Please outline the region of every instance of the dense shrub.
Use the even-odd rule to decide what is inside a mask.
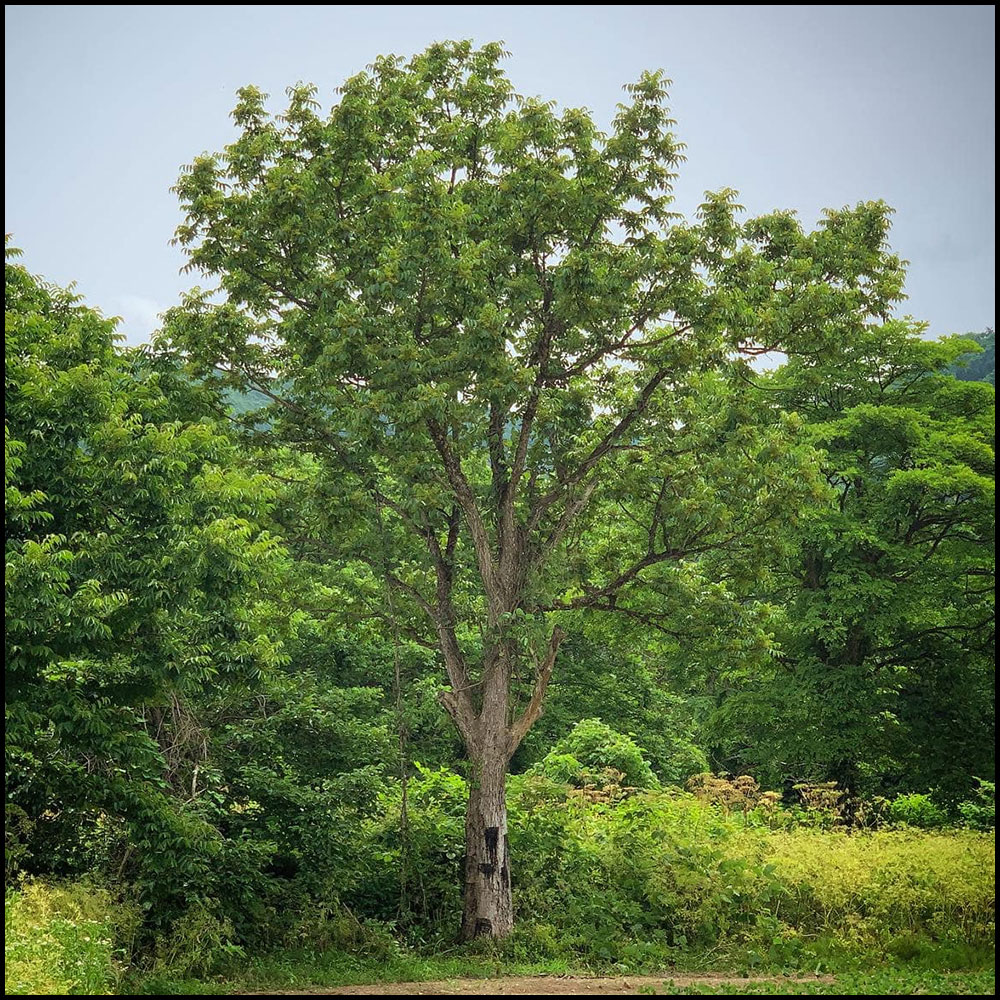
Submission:
[[[888,817],[894,822],[922,829],[934,829],[946,825],[948,818],[947,814],[928,794],[912,793],[897,796],[888,805]]]
[[[763,964],[811,965],[820,942],[836,938],[847,951],[884,956],[895,953],[901,940],[952,940],[966,944],[985,944],[992,939],[994,912],[993,837],[973,831],[897,829],[851,832],[816,825],[808,811],[790,811],[788,822],[777,823],[760,809],[725,809],[674,788],[619,795],[571,788],[540,775],[524,775],[510,780],[510,827],[516,905],[521,919],[514,943],[532,957],[559,957],[634,967],[667,959],[678,949],[719,951]],[[423,772],[411,783],[405,861],[398,841],[398,813],[392,807],[371,831],[380,844],[379,867],[365,893],[353,900],[354,912],[392,920],[384,905],[404,879],[410,895],[410,938],[423,942],[453,935],[462,857],[462,813],[466,792],[462,778],[444,770]]]
[[[912,957],[933,946],[962,952],[990,946],[994,923],[994,835],[970,830],[920,830],[910,825],[859,832],[817,826],[807,810],[783,810],[780,822],[762,808],[726,808],[675,788],[635,791],[616,786],[575,788],[536,774],[509,779],[509,819],[518,925],[506,949],[512,957],[627,969],[658,967],[687,955],[711,954],[713,964],[814,969],[840,957],[886,960]],[[406,825],[401,829],[399,785],[386,786],[373,817],[363,821],[354,851],[357,876],[340,896],[285,915],[280,943],[358,955],[395,955],[404,944],[435,950],[453,945],[460,895],[466,782],[448,769],[419,768],[408,784]],[[106,894],[78,888],[31,884],[7,897],[8,993],[105,993],[113,988],[132,914],[112,908]],[[142,962],[158,976],[201,975],[240,963],[257,949],[216,907],[194,905],[163,934]]]
[[[368,823],[362,835],[369,848],[370,865],[363,880],[343,897],[350,910],[358,915],[385,922],[400,922],[414,943],[424,943],[433,938],[453,940],[457,914],[461,913],[461,867],[464,854],[464,830],[467,787],[463,778],[445,768],[432,769],[416,765],[417,775],[408,782],[408,805],[405,831],[400,826],[400,786],[394,785],[382,795],[380,817]]]
[[[959,803],[958,810],[966,825],[974,829],[983,830],[989,830],[995,828],[995,783],[981,779],[976,779],[979,786],[976,790],[976,798]]]

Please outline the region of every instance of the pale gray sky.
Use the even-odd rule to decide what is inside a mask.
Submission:
[[[295,81],[315,82],[328,105],[338,84],[381,53],[411,54],[442,38],[503,39],[512,53],[507,68],[518,91],[589,109],[607,123],[624,85],[646,68],[664,68],[673,80],[672,104],[689,157],[677,187],[679,210],[690,213],[706,189],[734,186],[751,213],[793,207],[811,224],[822,208],[882,197],[896,208],[893,247],[911,263],[906,312],[930,322],[932,334],[983,329],[994,324],[994,6],[412,6],[115,6],[7,5],[6,10],[6,230],[23,250],[28,268],[62,284],[74,281],[92,304],[123,317],[130,341],[143,340],[193,277],[178,274],[184,257],[168,243],[180,216],[171,188],[181,166],[203,150],[216,150],[233,136],[228,116],[237,87],[252,82],[278,97]]]

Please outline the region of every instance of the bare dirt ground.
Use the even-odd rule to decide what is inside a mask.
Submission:
[[[755,977],[745,980],[731,974],[674,975],[667,974],[659,976],[594,977],[552,976],[509,977],[491,979],[459,979],[435,981],[347,986],[293,991],[274,991],[265,995],[637,995],[643,987],[655,989],[668,982],[676,987],[697,984],[717,986],[724,983],[745,982],[788,982],[785,977]],[[810,982],[831,982],[833,977],[810,977]]]

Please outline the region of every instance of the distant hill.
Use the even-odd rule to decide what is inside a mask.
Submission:
[[[224,398],[231,415],[237,417],[258,411],[270,405],[271,400],[262,393],[255,390],[242,391],[231,389],[224,392]]]
[[[994,352],[995,334],[993,329],[989,328],[981,333],[969,333],[964,335],[966,339],[972,340],[979,344],[983,349],[982,353],[965,355],[954,365],[950,369],[957,379],[969,381],[980,381],[995,385],[995,356]]]

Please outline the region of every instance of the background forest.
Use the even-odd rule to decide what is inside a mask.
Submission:
[[[575,117],[528,104],[490,140],[509,173],[513,203],[552,212],[544,237],[481,194],[469,163],[463,216],[446,190],[422,186],[419,155],[380,142],[410,173],[381,190],[420,191],[396,217],[362,211],[372,193],[345,168],[341,192],[359,213],[348,228],[362,251],[302,206],[319,197],[292,165],[329,155],[309,91],[295,91],[279,128],[248,89],[235,113],[242,137],[215,162],[198,161],[178,184],[193,265],[218,277],[226,298],[194,297],[171,312],[155,345],[123,348],[113,320],[35,275],[9,247],[5,275],[7,992],[96,993],[131,991],[213,992],[209,979],[273,954],[259,981],[379,977],[482,955],[513,965],[641,971],[675,965],[820,972],[907,960],[923,970],[978,969],[992,959],[994,722],[994,331],[931,339],[920,325],[888,318],[903,272],[887,247],[888,210],[876,204],[834,214],[812,235],[782,215],[743,221],[730,192],[708,200],[695,224],[674,223],[658,201],[676,155],[656,78],[643,77],[608,142]],[[478,758],[452,697],[460,690],[419,604],[435,572],[403,530],[422,511],[455,553],[450,619],[457,649],[488,664],[464,680],[488,687],[490,648],[519,650],[504,710],[530,720],[511,753],[506,788],[515,929],[502,943],[456,945],[467,875],[466,805]],[[535,316],[526,278],[505,254],[570,286],[582,315],[561,314],[556,342],[575,323],[597,340],[566,341],[565,373],[595,350],[619,359],[583,389],[567,375],[482,428],[468,400],[515,377],[487,362],[523,350],[524,370],[544,372],[535,341],[493,348],[485,310],[450,355],[454,330],[397,340],[416,300],[405,262],[427,267],[435,317],[492,299]],[[494,443],[510,446],[516,489],[516,418],[541,494],[567,486],[552,519],[553,570],[499,625],[489,616],[490,584],[460,582],[482,562],[470,509],[504,510]],[[406,89],[415,75],[454,71],[438,91],[473,118],[503,89],[490,51],[456,47],[348,86],[341,105],[386,115],[402,145],[412,107],[442,158],[463,144]],[[472,507],[436,496],[433,406],[456,416]],[[568,528],[591,457],[609,440],[621,451],[580,503],[581,519]],[[579,238],[579,216],[605,196],[606,257]],[[693,316],[681,346],[661,347],[660,314]],[[670,298],[636,321],[669,257]],[[380,317],[343,315],[368,295],[396,303]],[[613,153],[630,190],[592,165],[617,140]],[[404,234],[391,264],[354,258]],[[330,395],[331,369],[372,396]],[[322,244],[343,266],[337,307]],[[272,263],[255,243],[297,245]]]

